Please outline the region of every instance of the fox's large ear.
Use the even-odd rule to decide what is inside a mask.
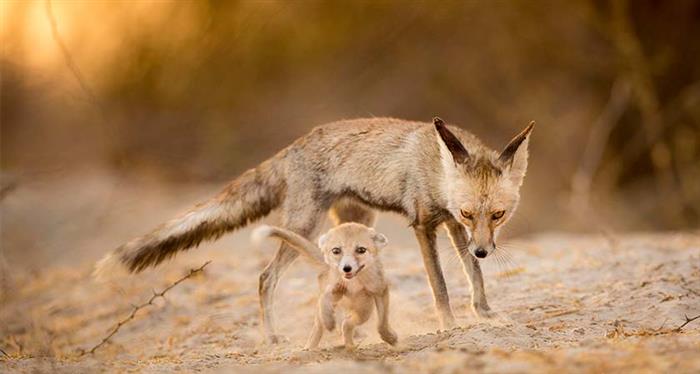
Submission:
[[[457,137],[452,132],[448,130],[443,121],[438,117],[434,117],[433,122],[439,136],[442,142],[451,155],[451,156],[455,163],[464,163],[469,158],[469,154]]]
[[[504,168],[504,169],[508,170],[510,177],[515,185],[519,187],[522,183],[526,172],[528,160],[528,150],[529,138],[534,126],[535,122],[531,121],[526,128],[513,138],[500,154],[499,161]]]

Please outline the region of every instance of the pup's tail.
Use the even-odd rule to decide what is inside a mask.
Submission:
[[[281,153],[271,159],[264,162],[257,167],[247,171],[228,185],[218,196],[196,206],[188,212],[161,225],[150,233],[122,245],[98,262],[94,274],[98,277],[103,277],[121,268],[133,272],[139,272],[150,266],[154,266],[182,251],[197,246],[204,240],[216,239],[225,233],[242,227],[253,221],[263,217],[283,202],[286,185],[281,165]]]
[[[297,250],[298,252],[312,260],[315,265],[324,266],[325,262],[320,250],[315,244],[303,237],[289,230],[273,226],[262,225],[254,230],[251,236],[253,241],[259,243],[269,237],[273,237],[282,240]]]

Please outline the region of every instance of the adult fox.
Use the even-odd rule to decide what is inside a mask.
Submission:
[[[270,213],[274,209],[281,207],[284,227],[308,238],[314,236],[324,214],[329,211],[335,223],[356,222],[371,226],[375,219],[374,210],[398,212],[408,218],[418,240],[441,325],[447,329],[455,324],[436,246],[436,228],[443,223],[462,261],[464,270],[472,286],[472,309],[478,316],[488,318],[495,316],[486,300],[481,270],[477,258],[483,258],[496,249],[494,240],[500,228],[513,214],[519,202],[519,192],[527,167],[529,136],[535,123],[530,124],[499,153],[484,146],[475,136],[436,117],[432,124],[387,118],[375,118],[340,121],[317,127],[269,159],[235,179],[217,196],[196,206],[188,212],[163,224],[148,234],[122,245],[98,263],[97,273],[109,272],[112,265],[122,265],[134,273],[156,265],[180,251],[199,245],[203,240],[216,239],[225,233],[242,227]],[[299,254],[287,244],[282,244],[259,278],[259,290],[263,324],[267,340],[277,342],[272,310],[274,292],[282,273]]]

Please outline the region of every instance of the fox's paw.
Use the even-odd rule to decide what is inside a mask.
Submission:
[[[458,325],[454,317],[450,314],[442,317],[440,321],[441,330],[450,330],[458,326]]]
[[[498,313],[492,311],[488,305],[478,304],[473,304],[472,309],[478,318],[483,319],[493,319],[498,317]]]
[[[393,346],[394,345],[398,342],[398,338],[397,335],[391,328],[387,327],[388,328],[380,329],[379,332],[380,336],[382,340]]]

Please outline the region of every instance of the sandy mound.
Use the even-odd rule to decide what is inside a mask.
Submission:
[[[700,320],[690,323],[680,332],[671,332],[689,316],[700,314],[700,237],[699,233],[619,234],[613,237],[558,234],[544,234],[507,244],[511,258],[493,256],[483,261],[488,299],[501,318],[493,321],[478,321],[469,310],[469,286],[445,234],[440,237],[441,257],[454,310],[461,327],[440,332],[417,244],[403,219],[383,215],[378,228],[391,239],[382,255],[392,287],[392,322],[401,342],[395,349],[381,342],[371,321],[363,327],[359,350],[351,353],[339,348],[341,340],[337,333],[325,335],[319,351],[301,350],[311,326],[316,292],[315,270],[302,260],[294,264],[279,287],[276,309],[280,333],[288,337],[287,343],[271,346],[263,344],[259,325],[257,276],[274,252],[273,243],[257,249],[249,243],[250,228],[188,252],[153,271],[99,285],[90,276],[94,261],[121,241],[152,226],[190,203],[153,199],[156,193],[116,202],[114,214],[102,219],[100,231],[90,230],[90,222],[71,223],[28,256],[13,251],[6,254],[11,264],[26,262],[26,266],[15,265],[5,289],[0,314],[0,349],[0,371],[93,372],[97,370],[167,372],[175,371],[336,372],[371,372],[548,371],[608,371],[697,372],[700,366]],[[117,321],[130,313],[132,304],[138,304],[208,259],[213,261],[202,273],[178,285],[154,306],[143,310],[93,355],[80,356],[80,352],[97,344]],[[24,218],[22,208],[11,201],[5,204],[5,231]],[[30,227],[42,227],[43,221],[36,219]],[[8,235],[3,243],[15,244]],[[50,193],[63,193],[54,186]],[[37,202],[46,197],[38,193]]]

